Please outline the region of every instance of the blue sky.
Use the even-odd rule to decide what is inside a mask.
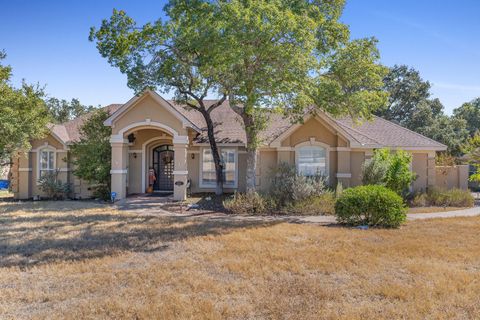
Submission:
[[[46,1],[0,0],[0,49],[5,49],[8,55],[5,61],[13,67],[15,84],[19,84],[22,78],[45,85],[48,95],[66,99],[79,98],[84,104],[101,105],[126,102],[134,94],[126,85],[126,77],[110,66],[98,53],[94,44],[88,41],[89,28],[100,24],[101,20],[110,16],[113,8],[126,10],[128,14],[140,22],[152,21],[163,15],[164,1],[114,1],[110,0],[92,1]],[[350,26],[353,39],[372,35],[378,39],[383,64],[390,66],[397,64],[406,64],[419,70],[423,78],[432,82],[434,97],[440,98],[449,114],[453,108],[480,95],[480,20],[478,16],[480,1],[470,0],[449,1],[419,0],[386,1],[382,0],[349,0],[341,20]]]

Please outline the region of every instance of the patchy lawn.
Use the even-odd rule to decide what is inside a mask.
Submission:
[[[7,198],[11,198],[13,197],[13,193],[11,193],[7,190],[0,190],[0,200],[3,199]]]
[[[476,319],[480,314],[480,218],[458,218],[411,222],[397,230],[370,229],[365,231],[347,228],[268,222],[257,219],[165,217],[120,212],[94,203],[72,202],[0,203],[0,318],[39,318],[58,319],[109,318],[146,319],[150,318],[175,319],[203,318],[214,319],[232,318],[309,319]]]

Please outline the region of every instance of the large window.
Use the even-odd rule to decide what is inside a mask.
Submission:
[[[327,168],[326,149],[322,147],[318,146],[304,146],[297,149],[297,164],[299,173],[305,176],[311,176],[318,175],[327,176]]]
[[[237,156],[236,149],[221,149],[220,151],[223,164],[224,186],[227,187],[236,187],[236,168]],[[215,167],[212,154],[210,148],[204,148],[203,150],[201,168],[201,187],[214,187],[216,184],[216,178]]]
[[[49,172],[53,172],[55,169],[55,152],[51,150],[47,149],[45,149],[40,151],[39,166],[39,178]]]

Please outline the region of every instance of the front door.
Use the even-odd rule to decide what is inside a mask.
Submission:
[[[174,168],[174,155],[173,146],[169,145],[163,145],[153,149],[153,167],[155,171],[156,175],[156,180],[153,187],[154,191],[173,191],[174,187],[174,178],[173,174]]]

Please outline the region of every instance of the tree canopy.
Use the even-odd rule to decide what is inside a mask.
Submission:
[[[459,116],[455,117],[449,117],[444,112],[444,107],[438,98],[432,99],[430,91],[431,87],[430,83],[421,78],[419,71],[404,65],[394,65],[390,70],[384,81],[384,88],[389,94],[389,98],[387,107],[376,112],[376,114],[386,119],[397,123],[407,128],[447,145],[449,153],[457,156],[462,153],[461,148],[468,136],[467,123],[464,119]]]
[[[36,85],[31,85],[23,81],[20,88],[15,88],[10,82],[12,74],[11,68],[2,64],[2,60],[7,56],[4,52],[0,50],[0,162],[8,161],[16,150],[26,150],[30,149],[30,140],[40,138],[44,136],[48,130],[47,125],[50,119],[45,103],[43,99],[45,95],[43,89]]]
[[[55,123],[63,123],[76,118],[80,116],[84,115],[94,110],[94,106],[88,106],[81,104],[78,99],[71,99],[70,103],[68,100],[54,98],[52,97],[45,100],[50,115]]]
[[[465,103],[461,106],[453,110],[453,114],[455,119],[462,119],[466,121],[466,128],[472,137],[480,128],[480,98],[477,98],[469,102]]]

